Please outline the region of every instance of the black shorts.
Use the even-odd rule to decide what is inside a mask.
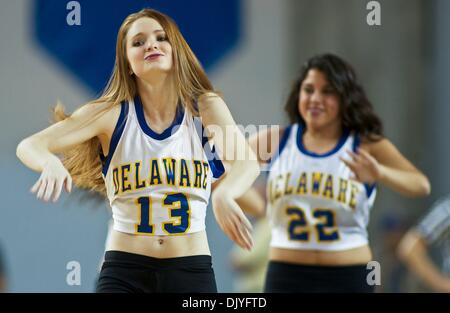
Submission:
[[[370,271],[366,269],[366,265],[344,266],[314,266],[293,264],[274,261],[270,261],[268,267],[264,291],[268,293],[370,293],[374,292],[374,286],[368,284],[366,278]]]
[[[96,293],[163,293],[167,292],[178,293],[216,293],[217,291],[214,272],[212,267],[211,256],[207,255],[202,255],[160,259],[137,254],[130,253],[119,251],[106,251],[105,258],[99,277],[96,288]]]

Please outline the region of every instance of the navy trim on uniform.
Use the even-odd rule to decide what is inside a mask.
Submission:
[[[220,178],[225,172],[225,170],[224,166],[222,162],[217,156],[215,149],[215,146],[212,147],[212,150],[210,150],[210,146],[208,142],[204,147],[206,155],[208,156],[208,152],[209,153],[214,156],[213,157],[212,159],[208,159],[209,164],[213,174],[213,177],[216,179]]]
[[[348,130],[344,130],[344,132],[337,144],[332,150],[323,154],[320,154],[309,151],[303,146],[302,138],[303,130],[303,126],[300,124],[298,124],[297,139],[297,145],[300,151],[306,155],[316,158],[321,158],[330,156],[340,150],[345,143],[348,138],[350,133]]]
[[[126,124],[127,117],[129,108],[128,102],[121,102],[121,111],[117,122],[114,130],[112,136],[109,148],[108,155],[105,157],[101,158],[104,163],[102,167],[102,173],[104,174],[105,178],[113,155],[120,139]]]
[[[371,184],[364,183],[364,188],[365,186],[367,198],[371,198],[370,197],[372,193],[376,188],[377,183]]]
[[[356,153],[361,143],[361,140],[360,135],[355,133],[354,136],[354,140],[352,148],[353,152],[355,152]],[[364,188],[365,186],[367,198],[371,198],[370,197],[372,193],[376,188],[376,183],[372,184],[370,184],[364,183]]]
[[[221,177],[224,174],[225,170],[224,166],[217,154],[214,145],[211,149],[208,139],[204,133],[204,128],[200,120],[193,117],[194,126],[198,135],[201,140],[203,149],[204,149],[210,167],[214,178],[217,179]]]
[[[161,133],[157,133],[150,128],[145,119],[143,107],[140,97],[136,96],[134,101],[135,105],[136,114],[138,119],[139,124],[144,133],[156,140],[163,140],[171,136],[174,128],[182,123],[184,116],[185,111],[182,105],[178,105],[176,113],[174,120],[170,126]]]
[[[269,159],[268,163],[270,169],[271,166],[275,161],[281,154],[284,148],[285,147],[289,137],[292,129],[292,125],[290,125],[284,130],[282,138],[281,137],[278,149],[274,155]]]
[[[359,134],[355,134],[354,137],[353,147],[352,148],[353,152],[356,152],[360,145],[361,141]]]

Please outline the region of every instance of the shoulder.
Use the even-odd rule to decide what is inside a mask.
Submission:
[[[75,110],[71,116],[76,117],[91,116],[95,116],[95,114],[105,111],[105,113],[107,109],[112,107],[112,104],[111,104],[107,102],[91,101],[81,106]]]
[[[212,92],[208,92],[200,96],[197,101],[198,106],[199,114],[205,127],[210,127],[214,128],[217,127],[223,129],[231,125],[236,127],[236,124],[230,110],[223,99],[217,94]]]
[[[98,129],[99,136],[104,136],[111,137],[115,127],[116,123],[119,118],[121,110],[121,105],[116,105],[110,102],[106,102],[92,101],[82,106],[75,111],[71,116],[73,118],[84,120],[88,119],[92,120],[93,126]]]
[[[217,93],[213,92],[208,92],[199,96],[198,100],[197,100],[199,108],[200,111],[204,111],[211,108],[213,106],[221,105],[225,105],[225,103],[223,99]]]
[[[383,137],[378,140],[367,142],[362,142],[364,143],[360,146],[379,162],[385,165],[392,166],[396,168],[401,168],[407,170],[416,170],[412,163],[404,157],[397,147],[388,139]]]
[[[360,137],[361,144],[361,148],[365,150],[371,154],[372,155],[376,155],[381,153],[387,149],[391,149],[395,147],[392,142],[388,139],[384,137],[375,138],[373,138],[377,140],[370,140],[370,139],[366,137],[362,137],[361,139]]]

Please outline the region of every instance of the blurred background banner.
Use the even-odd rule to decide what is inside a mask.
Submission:
[[[381,263],[382,285],[379,291],[409,291],[426,290],[399,263],[394,253],[399,237],[424,214],[431,202],[449,192],[450,128],[450,87],[450,0],[380,0],[381,25],[367,25],[367,0],[196,0],[126,1],[80,0],[81,24],[69,26],[66,18],[71,11],[66,0],[0,0],[0,103],[0,165],[2,198],[0,202],[0,239],[9,292],[93,292],[104,245],[110,215],[106,201],[79,201],[78,195],[65,195],[56,203],[41,203],[28,191],[40,175],[23,166],[14,153],[20,140],[48,126],[51,108],[59,98],[70,112],[97,96],[106,84],[114,64],[116,34],[121,23],[127,15],[144,7],[154,8],[170,15],[177,23],[186,39],[206,69],[215,87],[221,91],[237,123],[243,125],[286,125],[288,120],[283,109],[287,94],[303,63],[312,55],[328,52],[337,54],[353,65],[376,111],[384,122],[386,136],[415,164],[429,176],[432,186],[432,195],[425,199],[407,199],[381,187],[371,215],[369,232],[375,260]],[[235,274],[230,261],[232,244],[220,230],[209,207],[206,223],[219,292],[232,292]],[[77,261],[81,268],[81,285],[67,285],[68,263]]]

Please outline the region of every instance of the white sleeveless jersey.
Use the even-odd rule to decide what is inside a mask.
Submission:
[[[203,128],[199,119],[192,116],[189,111],[179,106],[173,124],[161,134],[156,133],[147,125],[141,101],[137,96],[134,101],[121,103],[121,113],[112,137],[107,158],[102,157],[103,165],[102,175],[106,185],[107,194],[112,210],[115,230],[126,233],[148,235],[180,235],[205,230],[205,217],[211,189],[211,183],[224,172],[223,164],[218,160],[213,160],[214,149],[211,150],[206,138],[202,136]]]
[[[298,123],[288,127],[281,138],[279,151],[271,161],[267,187],[268,212],[272,225],[272,233],[271,246],[290,249],[334,251],[345,250],[368,244],[367,228],[370,210],[373,204],[376,192],[375,186],[369,186],[349,179],[351,175],[351,171],[338,157],[348,158],[345,150],[354,150],[360,144],[357,136],[346,132],[332,151],[320,155],[307,151],[304,147],[302,141],[302,128]]]

